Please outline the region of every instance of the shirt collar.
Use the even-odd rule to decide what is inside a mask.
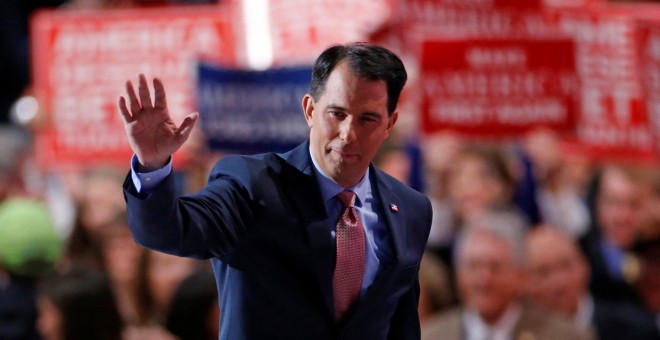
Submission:
[[[365,174],[359,182],[354,186],[345,188],[338,184],[325,174],[315,160],[310,147],[310,156],[315,169],[320,176],[317,176],[319,184],[320,184],[321,192],[324,202],[328,202],[338,194],[344,190],[348,190],[353,191],[356,195],[356,206],[361,206],[367,197],[371,196],[371,187],[369,178],[370,174],[370,170],[368,167]]]
[[[576,324],[581,328],[586,330],[591,326],[593,317],[594,309],[594,302],[592,296],[586,293],[579,301],[578,308],[574,318]]]
[[[513,334],[514,328],[520,317],[522,312],[520,305],[516,303],[510,305],[501,317],[493,324],[489,324],[482,320],[476,311],[469,309],[465,309],[464,314],[464,322],[467,338],[468,339],[484,339],[487,335],[491,339],[511,339]]]

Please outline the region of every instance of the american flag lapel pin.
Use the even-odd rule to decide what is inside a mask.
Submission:
[[[398,206],[395,204],[391,203],[390,206],[391,210],[394,212],[398,212]]]

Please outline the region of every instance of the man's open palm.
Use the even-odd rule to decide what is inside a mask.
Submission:
[[[131,81],[127,81],[126,89],[130,105],[130,112],[123,95],[119,100],[119,107],[129,142],[140,163],[142,173],[157,169],[165,165],[169,157],[187,140],[198,117],[196,112],[189,114],[179,126],[174,123],[168,111],[164,86],[158,78],[153,79],[154,99],[152,103],[151,94],[145,77],[142,73],[139,77],[138,96],[135,91]]]

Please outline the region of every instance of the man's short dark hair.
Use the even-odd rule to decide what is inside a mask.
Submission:
[[[388,115],[392,115],[396,108],[400,94],[407,79],[407,74],[404,66],[401,60],[392,52],[382,47],[367,43],[361,42],[357,42],[344,45],[336,45],[328,48],[318,57],[313,68],[310,93],[314,100],[318,100],[324,92],[328,77],[337,64],[346,58],[351,71],[358,76],[371,80],[383,80],[387,83],[388,105]]]

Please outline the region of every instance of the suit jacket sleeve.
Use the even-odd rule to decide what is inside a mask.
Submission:
[[[139,197],[129,175],[124,184],[124,193],[127,204],[129,225],[136,242],[145,247],[174,255],[201,258],[217,257],[223,260],[231,255],[236,246],[245,234],[254,209],[249,188],[250,168],[247,159],[231,156],[219,161],[212,171],[207,186],[197,194],[178,197],[175,193],[175,182],[171,173],[148,197]]]

